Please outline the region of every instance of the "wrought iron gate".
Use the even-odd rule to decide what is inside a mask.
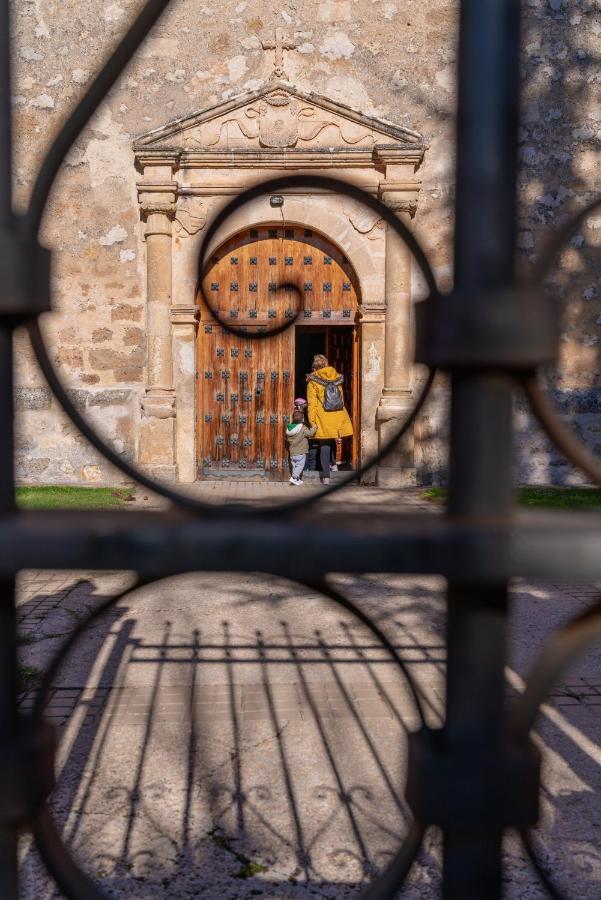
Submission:
[[[450,295],[439,294],[429,263],[416,240],[382,204],[353,187],[329,178],[293,177],[268,181],[232,201],[209,227],[199,263],[214,232],[235,207],[260,194],[303,186],[341,192],[370,206],[405,239],[424,275],[430,295],[418,308],[417,360],[429,366],[430,375],[400,435],[409,428],[425,401],[436,369],[449,370],[452,380],[448,510],[445,518],[401,514],[374,533],[371,519],[356,517],[351,530],[344,518],[329,518],[327,546],[321,541],[318,516],[304,522],[296,514],[314,500],[303,500],[275,510],[207,506],[152,482],[104,445],[83,419],[56,378],[36,318],[50,307],[49,254],[37,241],[43,209],[65,154],[169,1],[150,0],[56,138],[38,174],[26,214],[12,212],[8,0],[0,0],[0,470],[0,889],[5,900],[18,897],[17,834],[21,827],[32,831],[47,866],[68,898],[100,898],[101,892],[68,856],[46,805],[53,788],[53,735],[43,716],[45,698],[62,659],[92,619],[82,622],[47,669],[32,715],[17,714],[15,575],[23,568],[102,568],[136,570],[141,583],[188,570],[265,571],[319,587],[372,630],[413,683],[402,661],[381,630],[347,599],[324,585],[328,571],[434,573],[447,577],[448,651],[446,713],[442,729],[423,727],[411,737],[407,798],[415,820],[397,857],[364,896],[379,899],[396,895],[417,853],[426,828],[434,824],[444,831],[443,895],[450,900],[493,900],[501,895],[501,841],[505,829],[516,828],[550,896],[560,896],[536,858],[527,833],[538,817],[539,756],[529,736],[539,707],[557,674],[601,631],[601,604],[556,634],[534,670],[523,695],[510,715],[503,709],[508,580],[514,576],[593,579],[601,577],[601,542],[597,517],[518,516],[514,510],[511,465],[513,396],[521,391],[556,446],[599,485],[601,469],[556,418],[538,382],[538,368],[556,359],[557,314],[542,290],[543,275],[568,235],[594,207],[584,210],[550,242],[546,256],[528,283],[514,277],[516,165],[520,5],[518,0],[465,0],[461,2],[454,288]],[[63,408],[89,441],[128,476],[173,500],[175,512],[140,514],[19,513],[15,508],[12,367],[12,331],[25,322],[41,367]],[[308,550],[302,557],[292,551],[301,541]],[[222,328],[236,331],[213,311]],[[420,696],[412,689],[420,713]]]

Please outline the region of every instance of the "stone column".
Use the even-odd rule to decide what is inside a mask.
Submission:
[[[139,460],[142,466],[156,476],[173,481],[177,476],[175,436],[175,395],[173,383],[172,342],[170,311],[172,287],[172,223],[175,207],[172,195],[161,196],[153,193],[151,202],[143,203],[142,212],[146,222],[145,234],[147,246],[147,386],[142,402]]]
[[[198,306],[171,306],[171,318],[173,334],[173,356],[175,384],[177,385],[176,396],[176,448],[178,481],[190,483],[196,481],[198,465],[196,450],[196,426],[197,392],[196,369],[196,338],[199,314]]]
[[[411,287],[412,257],[408,248],[396,231],[387,225],[385,272],[385,298],[386,302],[385,329],[384,387],[377,411],[378,443],[380,448],[389,440],[405,418],[413,403],[412,366],[412,318]],[[398,487],[416,484],[413,432],[410,433],[377,467],[376,485],[383,487]],[[382,191],[382,198],[388,207],[394,210],[404,224],[410,227],[415,208],[415,200],[403,193]]]

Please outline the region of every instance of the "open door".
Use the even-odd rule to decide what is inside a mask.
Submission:
[[[352,325],[346,326],[297,326],[295,337],[295,397],[306,397],[306,376],[311,370],[311,364],[315,354],[323,354],[337,371],[344,375],[343,389],[345,405],[353,423],[354,437],[343,439],[337,450],[337,463],[352,468],[358,467],[359,426],[359,383],[358,374],[359,352],[359,339],[358,328]]]

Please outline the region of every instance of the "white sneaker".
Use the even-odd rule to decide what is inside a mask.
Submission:
[[[295,486],[302,486],[303,484],[302,480],[300,479],[291,479],[291,483]]]
[[[291,484],[295,484],[296,483],[296,479],[295,478],[291,476],[289,480],[290,485]]]
[[[336,472],[338,471],[338,467],[336,463],[335,463],[331,465],[331,472]]]
[[[329,477],[327,478],[322,478],[322,484],[327,485],[331,484],[330,483],[330,479]]]

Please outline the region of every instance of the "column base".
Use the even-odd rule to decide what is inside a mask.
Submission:
[[[413,487],[417,485],[417,472],[415,466],[407,466],[396,468],[387,468],[383,466],[377,466],[375,485],[380,488],[387,489],[397,489],[407,487]]]
[[[149,473],[168,480],[175,481],[177,477],[177,469],[175,453],[175,398],[172,391],[149,390],[142,400],[142,414],[140,426],[139,465]]]
[[[176,465],[165,465],[157,464],[155,465],[140,465],[141,470],[150,477],[158,481],[167,482],[173,484],[178,483],[178,471]]]
[[[414,446],[413,427],[377,467],[375,483],[377,487],[392,489],[417,485],[417,473],[414,461]],[[413,406],[413,399],[410,391],[394,392],[385,389],[377,410],[376,419],[378,431],[378,449],[381,450],[392,438],[402,425]]]

